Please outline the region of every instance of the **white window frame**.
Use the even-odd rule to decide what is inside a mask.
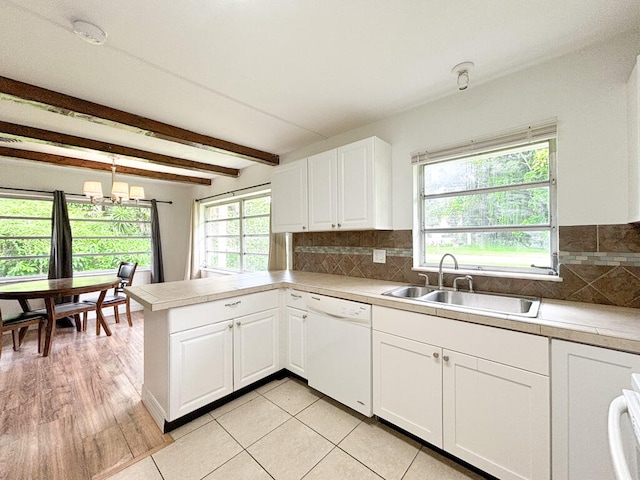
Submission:
[[[248,194],[211,202],[204,203],[201,208],[202,238],[203,238],[202,245],[201,257],[203,261],[203,269],[209,271],[224,274],[231,274],[238,273],[253,272],[253,270],[246,270],[245,265],[246,245],[245,240],[250,237],[261,237],[266,236],[269,242],[271,241],[270,234],[270,228],[266,234],[250,235],[244,233],[244,224],[246,218],[270,217],[272,212],[270,207],[269,214],[247,217],[244,214],[244,202],[263,197],[271,197],[270,189],[266,191],[262,191]],[[208,208],[231,204],[239,203],[239,211],[240,229],[238,235],[233,235],[239,238],[240,252],[227,252],[230,253],[237,253],[240,257],[240,269],[236,270],[228,269],[223,269],[216,266],[211,266],[207,264],[208,254],[209,252],[207,239],[216,235],[208,235],[207,223],[214,222],[207,219],[206,212]],[[266,257],[268,263],[269,249],[266,254],[261,254],[251,253],[251,255],[262,255]]]
[[[425,261],[426,233],[492,232],[502,229],[498,227],[486,227],[446,228],[428,229],[423,226],[425,199],[440,197],[423,191],[425,166],[430,164],[458,160],[483,154],[495,153],[535,143],[549,142],[549,181],[533,182],[527,186],[549,186],[549,224],[544,226],[520,227],[516,230],[548,230],[550,240],[549,265],[524,267],[478,265],[460,262],[459,272],[491,276],[517,278],[529,278],[549,280],[559,280],[557,211],[557,170],[556,147],[557,137],[555,120],[493,136],[431,150],[419,152],[412,155],[414,186],[414,221],[413,229],[414,249],[414,271],[438,271],[439,264],[434,262],[429,263]],[[441,197],[452,197],[478,193],[487,193],[493,190],[515,190],[520,187],[506,187],[471,190],[456,194],[445,194]],[[448,262],[446,267],[451,268]]]

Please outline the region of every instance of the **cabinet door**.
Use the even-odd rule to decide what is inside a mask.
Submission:
[[[274,308],[266,311],[237,318],[235,322],[234,335],[234,391],[244,387],[279,370],[278,353],[278,324],[279,308]]]
[[[374,227],[374,169],[373,165],[374,145],[373,139],[369,138],[337,149],[337,185],[338,189],[337,200],[338,211],[337,215],[338,227],[342,229],[358,229]]]
[[[556,340],[552,340],[552,420],[553,442],[553,480],[580,479],[615,479],[609,451],[607,419],[609,404],[614,398],[620,395],[623,388],[631,389],[631,373],[640,372],[640,356],[612,350]],[[634,445],[632,430],[628,428],[626,433],[628,440],[627,445]],[[630,466],[636,454],[635,449],[630,449],[627,455]],[[630,427],[627,422],[622,422],[624,427]]]
[[[233,392],[233,333],[231,320],[184,331],[170,335],[170,403],[169,422]]]
[[[307,342],[306,328],[307,312],[296,308],[286,307],[286,358],[284,367],[303,378],[307,378],[306,370]]]
[[[307,173],[307,161],[305,159],[277,167],[272,173],[271,182],[272,212],[272,229],[273,233],[282,232],[300,232],[307,231],[308,225]]]
[[[442,448],[442,371],[441,360],[442,350],[438,347],[375,331],[373,335],[373,413],[410,432],[438,447]]]
[[[328,231],[337,228],[337,165],[336,161],[337,157],[337,152],[335,149],[312,156],[308,158],[308,178],[309,200],[309,229],[313,231]]]
[[[528,479],[550,479],[549,382],[548,377],[516,368],[445,350],[443,354],[443,403],[444,449],[456,456],[503,480]]]

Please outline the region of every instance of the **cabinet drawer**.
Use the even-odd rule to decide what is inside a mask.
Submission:
[[[169,311],[169,333],[174,333],[235,318],[246,315],[278,307],[278,290],[267,291],[227,298],[199,304],[176,308]]]
[[[413,340],[430,344],[516,367],[544,375],[549,375],[549,340],[545,337],[449,319],[384,307],[374,306],[372,320],[374,330],[385,332]]]
[[[296,308],[302,310],[306,310],[307,306],[307,292],[300,291],[291,289],[286,289],[285,294],[285,298],[286,306]]]
[[[226,318],[234,318],[270,309],[279,307],[279,293],[277,289],[268,291],[233,297],[215,302],[220,310],[215,313]]]

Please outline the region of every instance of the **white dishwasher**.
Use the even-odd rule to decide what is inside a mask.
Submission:
[[[307,334],[308,356],[308,383],[313,388],[368,417],[372,417],[371,326],[371,305],[314,294],[309,294],[308,299],[308,330]]]

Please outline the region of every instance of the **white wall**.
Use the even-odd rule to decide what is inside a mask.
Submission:
[[[219,176],[214,179],[211,186],[201,186],[193,187],[192,192],[193,198],[202,198],[214,195],[217,195],[243,188],[251,187],[265,183],[269,183],[272,169],[273,167],[261,164],[257,164],[241,170],[239,178],[235,178]]]
[[[159,203],[158,208],[166,281],[182,280],[188,248],[188,235],[191,195],[191,186],[184,184],[173,184],[131,176],[118,175],[118,178],[131,184],[144,186],[146,198],[173,201],[172,205]],[[70,193],[82,193],[83,180],[92,179],[101,181],[106,195],[110,191],[111,173],[54,166],[31,161],[9,159],[0,157],[0,186],[52,191],[57,189]]]
[[[463,92],[456,91],[453,75],[451,81],[452,95],[355,130],[300,149],[283,156],[280,162],[285,163],[369,136],[375,135],[392,144],[393,172],[393,209],[395,229],[410,229],[412,225],[412,174],[410,158],[412,152],[472,139],[557,117],[558,123],[558,181],[559,224],[566,225],[626,223],[628,204],[628,169],[625,85],[640,51],[640,33],[636,32],[619,36],[603,43],[483,84],[481,59],[475,59],[476,67],[471,72],[470,88]]]

